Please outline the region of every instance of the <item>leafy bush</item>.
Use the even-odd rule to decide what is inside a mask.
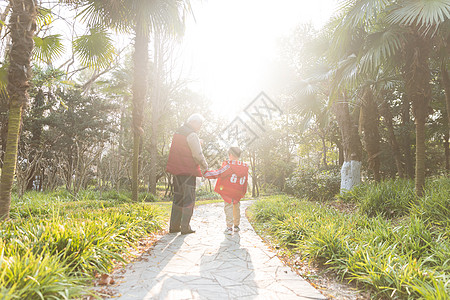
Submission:
[[[425,195],[414,203],[412,209],[415,214],[435,225],[444,227],[445,228],[450,228],[450,177],[438,177],[436,178],[430,178],[426,184]]]
[[[160,208],[147,203],[124,203],[120,200],[86,200],[70,201],[54,197],[40,195],[33,199],[27,195],[21,200],[15,199],[12,205],[12,220],[0,224],[0,288],[0,299],[66,299],[81,293],[80,286],[95,274],[109,272],[115,263],[124,260],[122,254],[127,247],[134,246],[140,238],[161,229],[164,214]]]
[[[145,192],[143,193],[139,193],[138,198],[139,201],[150,202],[154,202],[158,201],[158,199],[155,195],[150,193]]]
[[[394,180],[386,180],[379,183],[375,182],[367,183],[357,186],[341,195],[338,196],[341,200],[354,202],[359,206],[360,210],[370,216],[374,216],[380,214],[389,218],[402,216],[408,213],[411,205],[416,199],[414,192],[414,184],[411,180],[401,179]]]
[[[341,200],[354,203],[359,207],[360,211],[370,216],[381,215],[388,218],[396,218],[412,214],[433,225],[445,228],[450,228],[449,218],[450,212],[450,178],[446,177],[438,177],[434,178],[429,178],[426,183],[425,192],[423,197],[419,198],[415,197],[414,185],[414,181],[405,179],[387,180],[378,183],[374,182],[362,184],[343,194],[337,197]]]
[[[300,168],[292,174],[286,183],[286,192],[299,197],[315,200],[329,200],[339,193],[340,185],[340,170],[338,166],[331,166],[325,169],[314,169]]]
[[[116,190],[110,190],[108,191],[104,191],[102,194],[102,199],[107,200],[115,200],[121,202],[129,202],[131,199],[131,194],[128,192],[122,191],[124,192],[119,192]]]
[[[221,196],[217,193],[213,191],[210,191],[208,185],[206,184],[196,189],[196,199],[199,200],[222,199],[221,198]],[[214,188],[213,186],[212,188]]]
[[[416,216],[406,217],[394,223],[378,214],[375,218],[365,214],[355,213],[350,215],[317,203],[299,200],[283,196],[278,196],[258,201],[251,208],[249,214],[257,230],[271,235],[280,246],[320,262],[350,281],[355,281],[367,288],[371,288],[378,297],[400,299],[448,299],[450,295],[450,261],[448,256],[450,244],[448,231],[439,227],[435,227]]]
[[[0,268],[3,272],[0,272],[0,299],[69,299],[81,294],[84,281],[78,277],[69,274],[69,268],[55,256],[46,253],[38,255],[33,253],[30,249],[22,253],[15,252],[7,257],[2,254],[0,257]],[[6,246],[0,240],[0,253],[3,253]]]

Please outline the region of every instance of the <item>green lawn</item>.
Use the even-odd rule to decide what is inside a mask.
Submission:
[[[405,215],[397,219],[389,219],[380,214],[372,216],[358,210],[352,213],[340,211],[324,203],[318,203],[285,196],[274,196],[257,202],[250,208],[249,215],[256,229],[261,233],[268,234],[274,243],[289,253],[298,254],[305,258],[311,259],[335,271],[337,275],[346,280],[356,282],[361,289],[371,289],[375,298],[414,299],[450,299],[450,254],[449,227],[438,226],[417,212]]]

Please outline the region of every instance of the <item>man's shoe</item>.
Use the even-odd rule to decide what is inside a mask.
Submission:
[[[226,234],[232,234],[233,230],[232,227],[230,227],[226,228],[227,229],[223,232]]]
[[[240,230],[239,226],[234,226],[234,232],[239,232]]]
[[[181,231],[181,229],[169,229],[169,233],[177,233]]]
[[[185,231],[182,230],[181,233],[183,235],[188,234],[195,233],[195,230],[189,229]]]

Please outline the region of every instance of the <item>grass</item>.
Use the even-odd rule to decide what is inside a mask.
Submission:
[[[258,202],[251,207],[249,214],[258,231],[267,234],[284,250],[299,253],[305,258],[315,261],[332,270],[343,279],[355,282],[362,289],[371,290],[374,298],[412,299],[450,299],[450,245],[448,228],[437,226],[427,218],[425,214],[417,214],[410,204],[400,219],[392,220],[382,214],[373,214],[362,211],[351,214],[341,212],[322,203],[317,203],[285,196],[275,196]]]
[[[406,215],[408,214],[412,204],[417,200],[414,191],[414,184],[411,180],[401,179],[394,180],[389,180],[378,183],[374,182],[360,185],[338,197],[344,201],[357,203],[362,212],[370,216],[375,216],[380,214],[388,218],[394,218]]]
[[[99,199],[99,195],[92,191],[83,191],[75,201],[65,190],[48,193],[29,192],[21,199],[13,198],[11,210],[11,220],[0,224],[0,299],[67,299],[80,297],[88,293],[84,288],[96,275],[110,272],[117,263],[125,261],[127,249],[137,246],[140,239],[161,229],[167,218],[169,210],[168,206],[161,206],[146,202],[133,203],[127,198],[117,196]]]
[[[107,191],[99,192],[91,189],[79,191],[76,199],[63,188],[55,191],[45,192],[28,192],[20,199],[13,195],[11,207],[11,220],[0,224],[0,299],[66,299],[79,298],[89,293],[85,289],[96,275],[110,272],[118,262],[124,262],[127,258],[127,249],[137,246],[140,239],[161,229],[170,214],[171,201],[160,201],[155,196],[141,191],[138,203],[131,202],[130,192]],[[224,201],[217,194],[205,188],[198,188],[196,205],[220,202]]]

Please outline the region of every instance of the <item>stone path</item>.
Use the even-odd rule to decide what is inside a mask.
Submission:
[[[243,201],[241,205],[241,232],[230,235],[224,234],[225,224],[224,220],[223,203],[196,206],[191,224],[197,233],[188,235],[168,234],[163,236],[142,260],[127,265],[123,275],[114,275],[117,285],[111,289],[117,293],[115,298],[126,300],[135,299],[218,299],[222,300],[229,299],[327,299],[307,282],[284,265],[272,251],[268,248],[254,231],[245,216],[245,210],[252,201]]]

